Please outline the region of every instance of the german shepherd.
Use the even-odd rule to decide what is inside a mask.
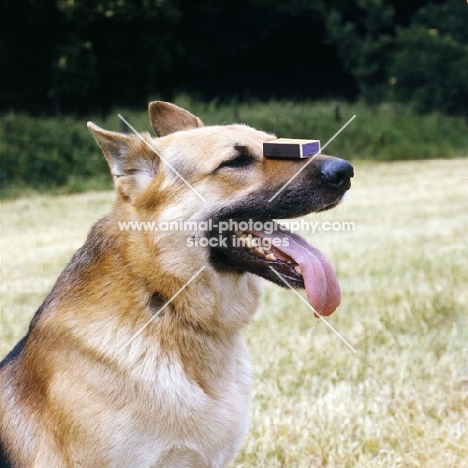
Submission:
[[[89,128],[106,157],[115,183],[117,195],[113,210],[92,227],[84,245],[76,252],[33,318],[27,334],[0,364],[0,458],[4,466],[16,468],[114,467],[131,468],[218,468],[227,466],[241,446],[247,429],[252,370],[242,332],[260,303],[262,277],[285,287],[284,281],[296,288],[305,288],[310,302],[318,313],[329,315],[340,303],[339,287],[333,269],[324,256],[298,235],[277,227],[270,231],[259,229],[257,223],[295,217],[335,207],[349,188],[354,169],[348,161],[321,155],[309,160],[266,159],[261,145],[277,137],[243,125],[205,126],[199,118],[173,104],[157,101],[149,104],[150,121],[159,139],[146,134],[121,134],[101,129],[90,121]],[[154,223],[193,220],[192,231],[156,229],[122,229],[125,222]],[[257,222],[239,230],[234,221]]]

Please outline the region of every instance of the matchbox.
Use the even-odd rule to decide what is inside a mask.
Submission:
[[[265,157],[273,158],[302,159],[315,154],[320,153],[320,141],[318,140],[294,139],[280,138],[273,141],[263,143],[263,153]]]

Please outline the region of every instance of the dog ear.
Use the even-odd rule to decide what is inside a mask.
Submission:
[[[148,134],[139,136],[133,135],[128,135],[105,130],[88,121],[87,125],[103,152],[108,163],[117,190],[127,199],[133,199],[133,196],[149,184],[156,174],[159,164],[159,158],[156,153],[156,149],[152,151],[151,137]]]
[[[87,126],[90,131],[103,152],[113,176],[118,177],[125,175],[125,166],[124,161],[130,145],[130,136],[105,130],[99,127],[92,122],[88,122]]]
[[[160,101],[154,101],[149,104],[149,114],[152,127],[159,137],[162,137],[181,130],[187,130],[205,126],[200,119],[189,112],[171,103]]]

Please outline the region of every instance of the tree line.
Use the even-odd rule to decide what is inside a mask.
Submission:
[[[418,111],[440,110],[448,113],[464,114],[468,106],[468,4],[461,0],[428,1],[379,0],[1,0],[0,39],[0,110],[13,109],[38,114],[81,113],[93,111],[107,112],[114,106],[141,107],[152,97],[170,100],[178,93],[188,93],[202,99],[225,101],[253,99],[363,99],[370,102],[391,101],[412,103]]]

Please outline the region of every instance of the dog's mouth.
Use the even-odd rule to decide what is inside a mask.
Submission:
[[[243,231],[239,230],[222,233],[209,233],[212,237],[217,236],[221,242],[216,243],[215,247],[211,247],[211,259],[216,266],[226,269],[254,273],[283,287],[305,288],[309,302],[320,315],[329,315],[335,311],[341,300],[340,288],[333,267],[326,257],[316,248],[311,245],[302,237],[275,223],[275,229],[268,229],[267,231],[250,229]],[[274,223],[269,221],[269,227]]]

